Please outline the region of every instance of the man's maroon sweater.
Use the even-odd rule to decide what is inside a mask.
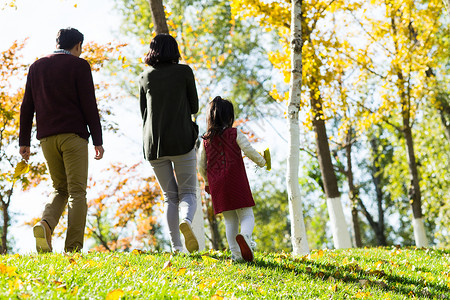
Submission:
[[[87,61],[73,55],[61,53],[54,53],[39,59],[30,66],[23,100],[20,113],[20,123],[19,146],[30,146],[31,132],[34,113],[36,111],[37,139],[63,133],[74,133],[87,140],[91,133],[94,146],[102,146],[102,132],[95,95],[95,91],[90,66]]]

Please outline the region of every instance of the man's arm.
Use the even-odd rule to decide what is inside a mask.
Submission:
[[[32,126],[34,116],[35,108],[34,103],[31,86],[32,76],[32,67],[30,67],[25,88],[25,91],[20,111],[20,119],[19,142],[19,146],[30,146]],[[23,150],[20,150],[21,155]]]
[[[103,144],[102,137],[102,131],[98,109],[95,94],[95,90],[92,77],[91,69],[89,64],[87,61],[83,60],[81,64],[78,67],[77,82],[77,86],[79,95],[79,99],[82,111],[89,128],[90,133],[91,133],[94,146],[100,146]]]

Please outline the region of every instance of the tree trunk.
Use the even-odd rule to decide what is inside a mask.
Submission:
[[[163,0],[149,0],[150,7],[154,26],[154,30],[156,34],[167,33],[169,33],[165,15],[164,8],[162,1]]]
[[[438,110],[440,115],[441,120],[444,127],[444,131],[447,139],[450,144],[450,115],[446,116],[446,114],[444,110]]]
[[[351,126],[348,130],[346,140],[346,147],[345,145],[347,160],[347,168],[346,172],[349,188],[349,198],[351,202],[352,208],[352,222],[354,233],[354,238],[356,247],[362,247],[360,228],[358,213],[358,203],[359,193],[357,189],[354,184],[353,176],[352,161],[352,130]]]
[[[219,227],[219,222],[216,217],[213,210],[211,198],[207,198],[205,202],[206,216],[208,223],[211,237],[209,239],[211,243],[212,249],[217,250],[222,250],[225,248],[220,234]]]
[[[332,163],[325,123],[322,112],[322,104],[319,90],[312,90],[310,99],[313,112],[313,125],[315,133],[317,152],[324,188],[327,199],[327,205],[330,217],[331,229],[332,229],[334,245],[336,249],[343,248],[352,248],[350,236],[345,219],[341,202],[336,175]],[[319,86],[313,83],[312,86]]]
[[[289,137],[289,149],[287,167],[287,188],[289,205],[289,209],[291,220],[291,240],[293,248],[293,255],[302,255],[310,253],[303,216],[303,210],[298,179],[299,165],[299,152],[300,144],[298,115],[300,107],[302,76],[302,37],[301,32],[302,4],[301,0],[292,0],[291,15],[291,73],[289,97],[289,101],[287,110]]]
[[[8,209],[9,205],[9,201],[4,201],[3,196],[1,200],[2,205],[3,219],[3,224],[1,242],[2,240],[1,254],[6,254],[7,252],[8,247],[7,246],[7,238],[9,219]]]
[[[408,156],[408,163],[410,171],[411,177],[411,181],[409,193],[410,201],[413,213],[413,224],[415,241],[417,247],[428,247],[428,241],[426,236],[421,205],[421,194],[419,182],[419,178],[416,160],[415,158],[414,147],[411,128],[408,124],[404,124],[403,134],[406,141],[406,144]]]
[[[383,176],[379,167],[380,166],[379,159],[378,146],[375,139],[370,140],[373,156],[372,168],[370,168],[373,181],[375,188],[377,201],[378,215],[378,222],[372,222],[368,219],[371,226],[375,233],[378,245],[382,246],[386,246],[387,242],[385,234],[384,215],[383,203],[382,180],[382,176]]]
[[[414,145],[412,136],[411,113],[411,95],[410,91],[411,87],[410,78],[404,75],[401,67],[397,65],[394,65],[397,75],[397,79],[395,83],[397,87],[400,101],[401,114],[403,126],[402,133],[405,139],[408,162],[411,178],[411,182],[409,192],[410,201],[413,213],[413,225],[415,241],[417,247],[427,247],[428,243],[422,218],[421,201],[421,196],[417,166],[414,151]],[[396,35],[398,31],[395,17],[395,13],[391,13],[390,17],[393,34]],[[396,53],[400,53],[399,41],[394,39],[394,45]],[[411,68],[409,71],[409,77],[411,74]],[[412,42],[411,35],[410,37],[410,42]]]
[[[200,190],[199,183],[197,180],[197,187],[196,191],[197,201],[197,206],[195,214],[192,223],[192,228],[195,235],[197,239],[199,246],[199,251],[201,251],[205,249],[205,240],[204,223],[203,214],[202,199],[200,194]]]

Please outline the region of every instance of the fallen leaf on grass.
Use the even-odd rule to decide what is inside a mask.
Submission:
[[[384,263],[381,261],[379,261],[375,263],[375,268],[377,268],[377,269]]]
[[[115,290],[109,292],[106,297],[106,300],[119,300],[125,294],[123,290],[119,289],[115,289]]]
[[[204,262],[209,264],[213,264],[217,262],[218,260],[209,256],[205,255],[203,255],[201,256]]]
[[[166,261],[163,266],[163,269],[161,270],[165,270],[171,267],[172,265],[171,261],[169,260],[170,261]]]
[[[74,297],[75,296],[78,294],[79,287],[77,286],[75,286],[72,291],[71,293]]]
[[[137,255],[141,254],[145,254],[145,251],[144,251],[140,249],[134,249],[132,252],[132,254]]]
[[[330,288],[332,292],[337,292],[338,288],[337,284],[336,284],[331,287]]]
[[[48,273],[51,275],[55,275],[56,273],[54,268],[52,267],[54,266],[50,266],[48,270]]]
[[[180,268],[177,273],[177,274],[175,275],[180,276],[185,274],[187,269],[185,268]]]
[[[356,298],[361,299],[366,298],[371,296],[372,295],[368,292],[366,292],[360,291],[353,296]]]
[[[0,273],[2,274],[6,274],[10,277],[17,275],[16,270],[18,268],[14,267],[11,267],[0,263]]]
[[[367,280],[363,279],[364,280],[359,280],[359,284],[363,287],[369,286],[370,282],[371,281]]]

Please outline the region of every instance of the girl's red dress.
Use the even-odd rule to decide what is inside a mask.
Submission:
[[[203,141],[207,159],[207,176],[215,215],[224,211],[233,210],[246,207],[251,207],[255,205],[250,188],[240,148],[236,142],[237,132],[237,128],[226,128],[221,136],[217,136],[210,140]]]

